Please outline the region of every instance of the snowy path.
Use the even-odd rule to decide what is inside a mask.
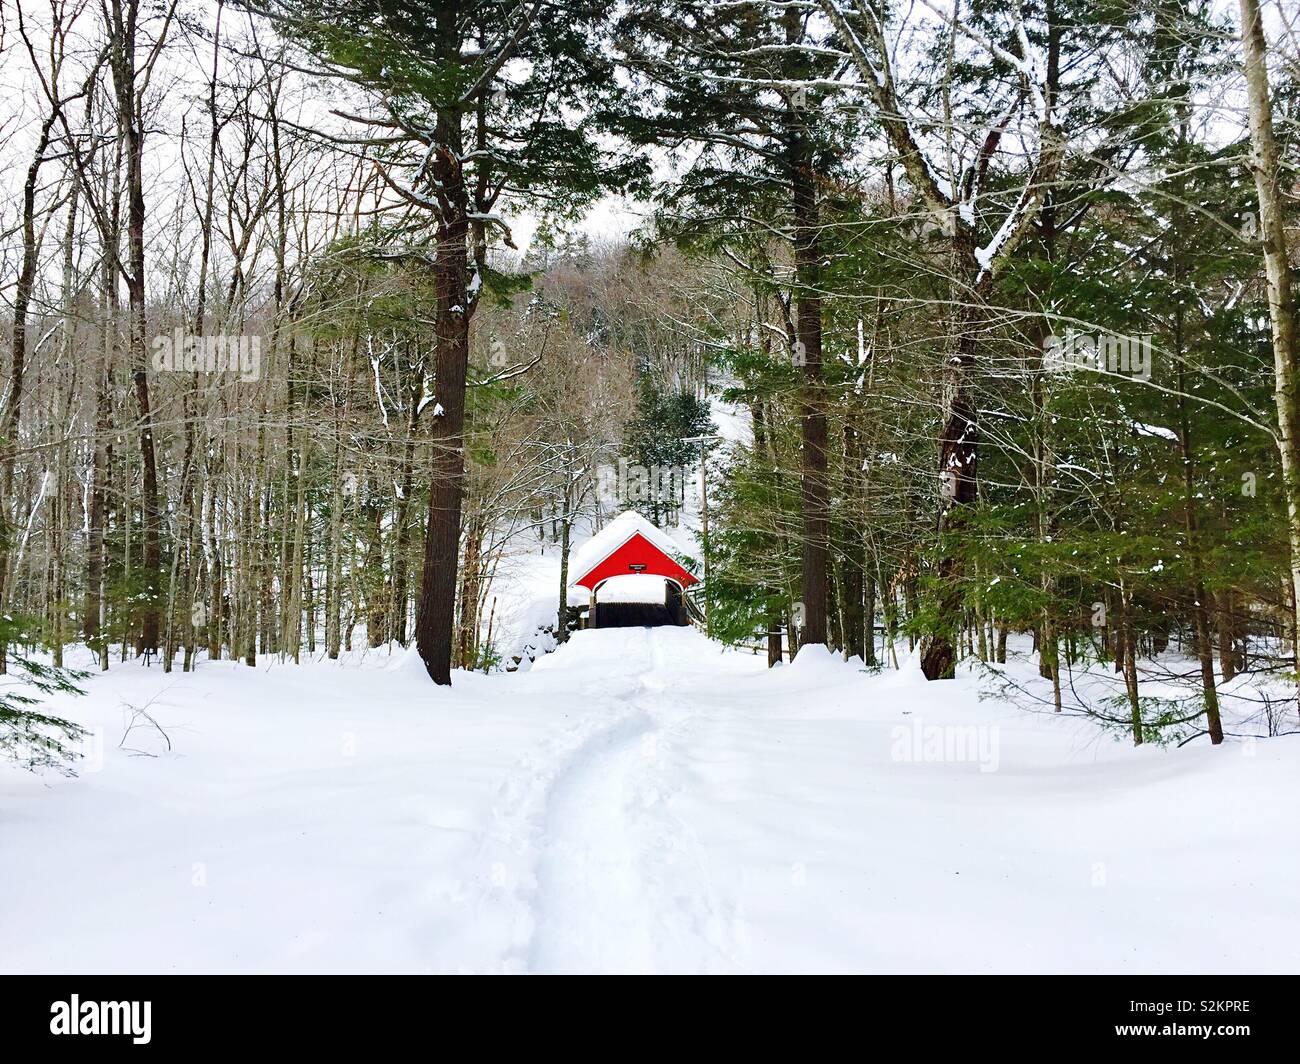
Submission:
[[[638,741],[654,727],[648,718],[638,714],[610,729],[587,747],[554,788],[548,801],[545,822],[546,843],[539,862],[535,936],[531,945],[529,970],[542,972],[641,971],[654,967],[654,946],[650,932],[651,911],[640,880],[636,848],[629,829],[632,777],[641,758]]]
[[[538,926],[530,949],[530,972],[645,972],[676,966],[665,954],[673,927],[672,899],[708,909],[707,891],[688,862],[665,862],[664,855],[681,855],[692,845],[687,826],[664,815],[660,791],[667,723],[679,717],[673,697],[663,690],[668,669],[662,632],[654,629],[628,629],[623,652],[629,658],[650,661],[605,707],[618,720],[582,747],[567,763],[547,798],[534,914]],[[705,970],[707,958],[691,969]]]
[[[724,650],[691,629],[583,631],[528,672],[504,676],[457,675],[453,690],[431,689],[417,659],[382,658],[258,668],[219,662],[182,675],[122,666],[90,680],[91,694],[55,706],[98,731],[82,776],[63,781],[0,768],[0,971],[497,971],[501,972],[1008,971],[1300,971],[1300,915],[1294,904],[1300,845],[1295,817],[1300,737],[1169,751],[1112,744],[1087,724],[980,700],[971,679],[930,686],[913,670],[869,676],[816,650],[773,672],[752,655]],[[118,749],[129,707],[147,704],[173,742],[138,731]]]

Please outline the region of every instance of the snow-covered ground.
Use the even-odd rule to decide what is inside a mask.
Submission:
[[[1168,750],[1129,747],[1098,735],[1093,723],[978,700],[974,678],[927,685],[913,665],[872,676],[811,647],[792,665],[768,671],[762,658],[720,648],[691,628],[585,631],[524,674],[457,674],[453,690],[432,688],[415,656],[378,653],[304,665],[205,663],[192,675],[121,665],[90,680],[88,697],[57,699],[51,707],[98,730],[79,778],[40,777],[0,766],[0,969],[7,971],[691,971],[1227,972],[1300,970],[1299,736]],[[144,707],[170,739],[131,713]]]

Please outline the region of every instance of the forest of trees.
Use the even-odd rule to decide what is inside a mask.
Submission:
[[[1224,684],[1294,675],[1300,624],[1300,350],[1292,278],[1300,242],[1300,8],[1197,0],[920,0],[671,0],[625,5],[537,0],[183,0],[0,0],[1,140],[5,178],[0,206],[0,550],[1,668],[84,642],[105,670],[133,661],[185,671],[205,660],[339,656],[356,642],[415,644],[434,684],[493,663],[491,587],[502,556],[528,542],[567,552],[572,532],[612,516],[597,476],[621,459],[697,470],[706,450],[710,523],[699,598],[714,638],[766,649],[773,664],[814,643],[889,669],[914,647],[927,678],[950,678],[959,661],[1005,662],[1010,635],[1031,646],[1055,709],[1075,704],[1072,671],[1104,662],[1119,694],[1086,709],[1134,742],[1223,736],[1218,694]],[[639,225],[602,236],[583,220],[614,203],[642,213]],[[744,440],[716,442],[711,403],[748,412]],[[1146,698],[1141,679],[1155,670],[1187,691],[1180,700]],[[1294,729],[1296,709],[1258,694],[1271,730]],[[18,728],[29,710],[4,702],[0,722]],[[645,512],[675,522],[679,506],[656,499]]]

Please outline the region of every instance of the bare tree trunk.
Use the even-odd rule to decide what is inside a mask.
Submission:
[[[781,663],[783,654],[782,623],[780,613],[773,607],[769,606],[767,613],[767,664],[769,668]]]
[[[400,495],[397,501],[392,551],[393,595],[390,638],[405,646],[407,642],[409,575],[408,552],[411,496],[414,489],[414,462],[420,393],[414,388],[409,398],[410,404],[401,468]]]
[[[1235,589],[1228,588],[1221,591],[1215,596],[1219,658],[1222,677],[1225,683],[1234,678],[1245,666],[1239,645],[1239,636],[1236,606],[1237,594]]]
[[[563,503],[565,510],[562,519],[560,551],[560,575],[556,633],[556,639],[558,643],[568,642],[568,609],[567,596],[572,517],[567,491]]]
[[[141,617],[140,648],[147,654],[157,651],[159,645],[161,574],[161,524],[156,454],[146,356],[146,267],[144,233],[146,217],[143,186],[145,123],[137,78],[136,39],[140,0],[111,0],[110,35],[110,65],[117,104],[118,128],[123,141],[127,166],[127,247],[126,281],[129,305],[129,352],[139,417],[138,422],[142,480],[142,562],[145,602]]]
[[[841,582],[841,601],[844,653],[846,658],[859,657],[867,664],[874,648],[869,651],[865,637],[864,602],[866,594],[865,557],[865,541],[859,517],[862,511],[861,474],[862,458],[859,437],[856,427],[850,424],[844,429],[844,468],[846,517],[841,538],[844,553]]]
[[[1223,733],[1214,674],[1213,656],[1206,588],[1203,577],[1204,564],[1196,508],[1195,458],[1191,435],[1191,416],[1188,407],[1187,386],[1185,375],[1183,302],[1180,297],[1175,307],[1172,344],[1177,376],[1177,399],[1180,423],[1178,435],[1184,486],[1184,526],[1193,577],[1192,584],[1194,629],[1197,655],[1199,661],[1208,732],[1213,746],[1223,743]],[[1186,274],[1179,250],[1175,249],[1173,267],[1174,279],[1185,283]],[[1175,217],[1181,216],[1181,206],[1175,206]]]
[[[38,178],[59,112],[57,106],[53,106],[41,125],[32,159],[27,170],[22,193],[21,223],[22,237],[22,259],[14,292],[9,391],[0,420],[2,456],[0,460],[0,610],[4,609],[7,599],[6,583],[10,561],[10,544],[14,533],[10,515],[14,494],[14,470],[24,392],[28,315],[37,272],[39,247],[36,225],[35,201]],[[0,639],[0,674],[7,672],[7,645]]]
[[[459,606],[459,650],[457,659],[461,667],[471,669],[475,668],[479,630],[479,614],[483,565],[482,547],[485,534],[484,518],[481,512],[475,512],[469,522],[464,537],[464,561],[461,573],[461,584]]]
[[[1292,268],[1287,256],[1285,209],[1281,187],[1281,160],[1274,132],[1267,67],[1267,47],[1258,0],[1239,0],[1251,143],[1251,160],[1260,212],[1259,227],[1262,240],[1272,331],[1275,377],[1274,397],[1278,416],[1278,443],[1288,519],[1293,609],[1293,657],[1300,663],[1300,603],[1300,438],[1300,379]]]
[[[1118,661],[1121,665],[1130,708],[1131,732],[1135,746],[1143,744],[1144,738],[1136,660],[1137,649],[1131,614],[1131,598],[1121,579],[1119,590],[1120,617],[1118,626],[1119,640],[1119,654]]]
[[[208,614],[208,652],[210,661],[220,660],[222,651],[223,635],[229,622],[229,612],[226,608],[227,584],[226,573],[219,532],[222,521],[220,506],[224,487],[213,476],[212,464],[216,461],[215,455],[208,467],[208,551],[210,558],[208,585],[211,604]],[[231,642],[231,655],[234,656],[234,646]]]
[[[803,523],[801,594],[805,610],[799,645],[827,643],[829,492],[827,480],[827,430],[822,391],[822,309],[819,282],[821,259],[817,195],[810,169],[800,157],[792,175],[797,293],[797,356],[803,364],[804,381],[799,405],[802,437],[801,472],[801,503]]]
[[[329,546],[327,556],[326,583],[326,603],[325,636],[327,657],[337,659],[340,653],[341,635],[342,551],[342,514],[344,494],[342,488],[341,439],[336,437],[330,519]]]

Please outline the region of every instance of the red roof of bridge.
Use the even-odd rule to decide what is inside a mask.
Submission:
[[[664,577],[688,588],[698,579],[676,560],[674,544],[662,531],[635,511],[628,511],[614,520],[575,553],[572,569],[579,574],[573,585],[593,590],[601,582],[612,577],[634,573]]]

